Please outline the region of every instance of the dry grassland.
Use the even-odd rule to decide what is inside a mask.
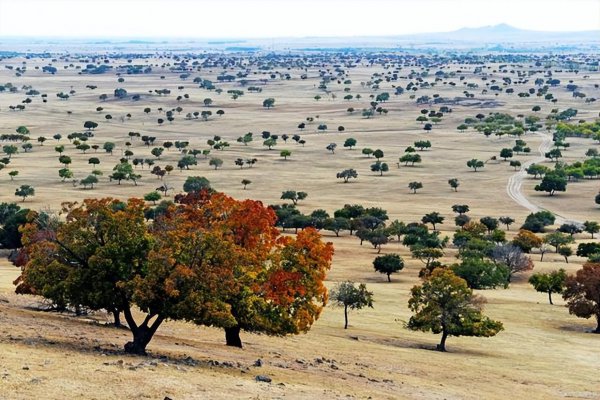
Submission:
[[[514,95],[476,95],[478,99],[498,101],[501,105],[493,109],[458,106],[427,134],[415,120],[421,108],[405,95],[394,97],[385,105],[390,114],[367,119],[359,115],[372,91],[359,85],[383,68],[363,66],[350,71],[351,94],[362,93],[362,100],[343,101],[343,85],[331,84],[338,99],[312,99],[319,92],[317,71],[309,71],[310,79],[300,80],[295,69],[291,81],[277,80],[264,85],[262,94],[247,94],[234,101],[225,92],[237,84],[222,84],[223,94],[210,93],[187,81],[157,67],[151,75],[125,76],[125,83],[117,84],[114,74],[82,76],[58,63],[59,71],[55,77],[33,70],[32,65],[44,65],[49,61],[26,60],[30,70],[21,78],[2,67],[0,83],[29,84],[49,97],[46,105],[37,97],[24,113],[7,111],[25,97],[23,93],[0,93],[0,133],[12,133],[19,124],[29,127],[35,148],[29,153],[20,152],[0,174],[0,201],[15,201],[14,190],[23,183],[34,186],[37,194],[22,204],[28,208],[58,210],[62,202],[102,196],[142,196],[162,183],[144,167],[139,184],[108,182],[107,174],[118,161],[130,130],[157,137],[157,145],[167,140],[190,140],[190,148],[207,149],[206,140],[218,134],[231,143],[231,148],[210,153],[224,160],[223,169],[213,170],[204,159],[189,171],[174,171],[164,179],[179,192],[187,175],[206,176],[215,188],[235,197],[260,199],[268,204],[280,203],[281,192],[288,189],[306,191],[309,197],[298,206],[305,213],[321,207],[331,213],[348,202],[386,208],[392,220],[417,221],[427,212],[440,211],[447,219],[440,229],[451,237],[453,228],[452,204],[469,204],[472,217],[510,215],[521,224],[529,211],[512,202],[506,193],[506,181],[514,172],[508,163],[489,161],[481,172],[473,173],[464,165],[469,158],[488,160],[504,147],[512,147],[515,138],[486,138],[471,132],[459,133],[455,128],[466,117],[493,111],[530,115],[532,106],[540,103],[542,119],[553,107],[578,107],[579,117],[590,120],[597,115],[598,108],[575,99],[564,89],[551,90],[560,101],[554,106],[535,97],[523,100]],[[0,399],[50,399],[61,398],[102,399],[129,398],[134,399],[309,398],[504,399],[600,398],[598,336],[585,333],[594,323],[570,316],[558,295],[553,307],[527,283],[527,276],[519,276],[509,289],[482,291],[488,302],[486,314],[503,322],[506,330],[492,338],[449,338],[449,354],[432,351],[439,337],[407,330],[402,325],[410,316],[407,305],[410,288],[419,282],[420,261],[411,259],[408,250],[393,242],[384,247],[382,253],[399,252],[408,266],[388,282],[371,268],[376,251],[346,233],[339,238],[324,231],[325,239],[333,241],[336,251],[327,286],[346,279],[366,283],[374,293],[375,308],[350,314],[350,328],[344,331],[342,310],[328,306],[308,334],[283,339],[243,333],[244,350],[225,348],[223,331],[173,321],[162,325],[149,347],[149,358],[126,356],[121,350],[130,333],[103,325],[110,321],[102,312],[85,317],[40,312],[38,299],[13,295],[12,281],[19,272],[6,261],[0,262]],[[569,184],[567,192],[550,197],[533,191],[534,181],[528,178],[523,185],[529,200],[560,215],[577,220],[600,220],[593,198],[599,188],[595,180]],[[50,137],[61,132],[76,178],[81,179],[91,173],[88,157],[99,156],[104,174],[98,187],[88,191],[59,181],[56,142]],[[101,123],[89,144],[117,143],[113,156],[101,151],[82,154],[66,141],[66,134],[81,130],[86,119]],[[424,162],[420,166],[395,168],[397,160],[406,147],[423,138],[431,141],[432,149],[421,153]],[[584,260],[575,257],[566,265],[563,258],[550,253],[542,264],[534,254],[535,271],[548,271],[562,267],[573,273]],[[278,134],[301,134],[307,145],[281,142],[269,152],[259,136],[263,129]],[[363,147],[383,150],[391,170],[382,177],[368,168],[375,161],[360,154]],[[581,160],[586,149],[597,145],[589,139],[570,139],[565,161]],[[600,78],[596,73],[584,81],[581,76],[555,75],[564,82],[573,79],[591,96]],[[157,108],[171,109],[180,105],[185,110],[170,124],[157,125]],[[205,110],[202,99],[213,98],[210,121],[184,120],[185,113]],[[438,93],[443,97],[461,96],[463,87],[439,86],[416,95]],[[114,100],[111,93],[117,86],[142,95],[141,101]],[[334,176],[344,168],[356,168],[360,178],[345,185]],[[165,152],[156,165],[176,164],[181,155],[174,149]],[[134,157],[153,158],[140,140],[133,142]],[[259,159],[255,167],[240,169],[233,162],[238,157]],[[254,132],[254,141],[245,147],[234,140],[247,132]],[[542,139],[529,133],[523,137],[534,152]],[[407,188],[409,181],[421,181],[425,187],[414,195]],[[149,89],[171,88],[171,96],[147,95]],[[341,146],[348,136],[358,140],[357,148],[349,151]],[[307,117],[320,116],[302,132],[295,127]],[[55,92],[77,90],[68,101],[59,101]],[[266,97],[276,98],[275,108],[266,111],[261,104]],[[450,191],[447,179],[458,178],[461,184],[457,193]],[[254,381],[256,374],[270,375],[272,384]],[[293,151],[287,162],[278,156],[281,148]],[[213,79],[220,70],[199,72],[200,77]],[[316,133],[319,122],[329,125],[327,133]],[[339,144],[334,155],[324,148],[331,142]],[[191,98],[177,103],[175,96],[188,92]],[[445,261],[452,262],[456,250],[447,249]],[[43,135],[50,139],[41,147],[34,140]],[[9,170],[20,171],[14,182],[6,175]],[[482,84],[479,78],[467,73],[467,81]],[[247,190],[242,190],[241,179],[252,180]],[[110,94],[106,103],[97,100],[100,93]],[[359,110],[350,116],[345,110],[351,106]],[[121,122],[119,118],[130,112],[133,118]],[[112,122],[103,122],[106,112],[113,116]],[[226,112],[221,118],[213,114],[220,108]],[[381,91],[394,91],[383,82]],[[99,86],[95,91],[84,88],[90,84]],[[144,107],[153,108],[149,116],[143,113]],[[10,60],[9,64],[18,65],[22,59]],[[343,133],[336,132],[339,125],[346,127]],[[524,161],[534,155],[514,157]],[[263,367],[253,366],[260,357]]]

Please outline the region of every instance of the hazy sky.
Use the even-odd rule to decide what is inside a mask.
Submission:
[[[449,31],[464,27],[474,27],[504,23],[525,29],[552,31],[600,30],[600,0],[294,0],[196,0],[0,0],[0,36],[134,37],[216,37],[339,36],[378,35]]]

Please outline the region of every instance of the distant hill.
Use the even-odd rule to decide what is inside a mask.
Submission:
[[[581,42],[583,43],[592,41],[596,42],[600,41],[600,31],[558,32],[549,32],[520,29],[506,24],[498,24],[498,25],[478,27],[476,28],[462,28],[455,31],[438,33],[429,33],[409,35],[400,35],[396,37],[399,39],[408,39],[414,41],[424,42],[433,41],[458,41],[476,43],[522,43],[557,42],[566,43]]]

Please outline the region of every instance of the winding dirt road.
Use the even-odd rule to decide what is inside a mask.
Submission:
[[[506,190],[509,197],[517,203],[533,212],[541,211],[545,209],[529,201],[522,192],[522,187],[523,181],[526,176],[526,169],[532,164],[543,161],[545,158],[545,153],[551,150],[553,143],[551,135],[545,133],[537,132],[535,133],[543,139],[538,148],[539,155],[522,164],[521,169],[510,177],[507,183]],[[569,223],[582,224],[580,221],[572,220],[552,212],[556,217],[555,223],[558,224]]]

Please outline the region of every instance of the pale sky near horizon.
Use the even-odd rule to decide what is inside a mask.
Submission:
[[[550,31],[600,30],[600,0],[323,0],[127,0],[0,0],[0,36],[67,37],[79,38],[88,37],[159,37],[234,38],[388,35],[450,31],[465,27],[476,27],[505,23],[523,29]]]

